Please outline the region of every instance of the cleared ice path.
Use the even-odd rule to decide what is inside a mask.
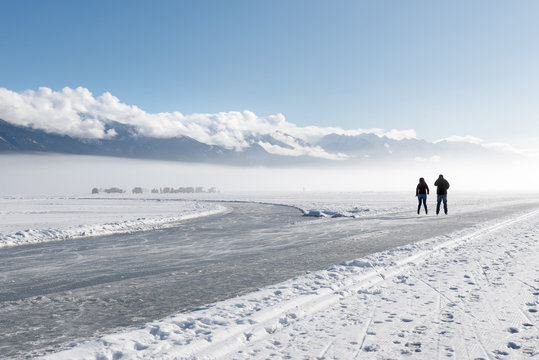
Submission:
[[[309,271],[323,269],[330,265],[412,242],[444,234],[514,212],[534,208],[537,204],[514,205],[451,216],[421,216],[399,213],[373,218],[351,219],[317,219],[302,217],[299,211],[291,207],[255,204],[230,203],[231,212],[225,215],[183,222],[176,227],[160,231],[74,240],[0,249],[0,358],[18,358],[40,354],[125,327],[134,327],[159,318],[248,292],[260,287],[282,281]]]

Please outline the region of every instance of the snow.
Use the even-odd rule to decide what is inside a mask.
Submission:
[[[230,202],[239,201],[286,205],[298,208],[307,216],[324,217],[348,217],[357,218],[382,216],[390,214],[404,213],[408,214],[417,204],[415,190],[410,192],[397,191],[393,192],[295,192],[285,193],[281,192],[255,193],[197,194],[183,196],[187,199]],[[516,204],[536,202],[537,196],[508,193],[481,193],[452,191],[449,196],[449,211],[454,215],[462,215],[472,211],[486,210],[494,205],[501,206],[510,206]],[[434,214],[436,205],[436,194],[430,194],[427,201],[429,210]]]
[[[51,241],[66,240],[83,237],[99,236],[140,231],[147,231],[174,226],[179,221],[222,213],[228,209],[224,206],[207,202],[186,201],[172,198],[152,198],[109,196],[111,197],[59,196],[5,196],[0,199],[0,247],[12,246]]]
[[[387,200],[378,193],[339,193],[333,194],[323,193],[267,194],[233,193],[231,194],[195,194],[190,196],[183,194],[181,198],[170,195],[134,195],[128,194],[101,196],[75,195],[65,196],[60,195],[52,196],[0,196],[0,247],[23,245],[51,241],[67,240],[76,238],[107,235],[140,231],[149,231],[172,226],[177,222],[193,218],[218,214],[227,211],[227,207],[219,203],[236,201],[286,205],[298,208],[307,216],[326,217],[355,217],[380,215],[410,210],[410,197],[397,192]]]
[[[139,358],[194,359],[339,358],[393,359],[411,356],[417,359],[448,358],[462,359],[529,358],[539,355],[539,267],[539,207],[531,210],[484,222],[475,226],[337,265],[261,289],[255,292],[149,323],[141,327],[107,335],[46,356],[45,359],[98,359]],[[329,196],[263,197],[236,196],[235,200],[283,203],[300,207],[306,213],[319,211],[319,215],[369,216],[407,210],[416,200],[406,195],[387,197],[377,202],[359,201],[344,193],[337,202],[334,194]],[[475,210],[492,206],[486,201],[455,196],[450,205],[450,214],[466,214],[464,210],[454,204],[467,204]],[[512,197],[499,202],[508,204],[525,199]],[[228,200],[222,194],[210,199]],[[197,203],[203,207],[212,203]]]

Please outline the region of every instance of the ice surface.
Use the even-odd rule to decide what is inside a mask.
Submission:
[[[184,196],[185,199],[190,199],[214,201],[242,201],[275,204],[282,204],[296,207],[300,209],[307,215],[325,217],[351,217],[355,218],[370,217],[379,217],[389,214],[409,214],[417,208],[417,200],[414,189],[410,192],[397,191],[393,192],[293,192],[287,193],[279,192],[235,193],[197,194]],[[486,210],[495,206],[505,206],[509,207],[514,204],[533,203],[537,201],[538,195],[506,193],[494,193],[486,192],[482,193],[472,192],[453,191],[448,195],[449,209],[452,215],[463,215],[472,211]],[[432,194],[428,196],[427,202],[431,215],[435,213],[436,203],[436,195]]]
[[[450,193],[449,216],[416,216],[414,193],[377,193],[217,194],[177,199],[90,199],[86,197],[50,198],[2,198],[2,234],[12,234],[27,229],[44,230],[51,229],[62,230],[106,224],[114,216],[112,223],[130,222],[141,217],[154,219],[173,218],[178,214],[178,204],[187,205],[187,210],[222,211],[227,205],[218,201],[242,201],[290,205],[329,218],[316,220],[316,226],[301,227],[302,232],[294,233],[288,252],[300,260],[302,248],[313,241],[312,234],[326,239],[327,248],[318,251],[339,250],[347,259],[348,251],[361,239],[391,239],[385,246],[401,241],[400,245],[266,287],[258,291],[149,323],[141,327],[109,335],[48,356],[53,359],[100,358],[282,358],[354,358],[399,358],[411,354],[424,359],[445,357],[462,358],[522,358],[537,355],[539,339],[537,328],[539,299],[538,260],[539,215],[537,211],[537,200],[526,196],[475,195]],[[210,254],[216,260],[231,252],[225,247]],[[262,241],[256,251],[274,251],[269,243]],[[177,219],[158,223],[156,228],[175,223]],[[156,209],[139,215],[148,203]],[[260,228],[248,235],[258,234],[262,237],[265,229]],[[406,239],[427,240],[407,245]],[[435,196],[431,196],[428,204],[432,210]],[[278,238],[284,246],[289,238]],[[47,301],[31,297],[31,301]],[[271,211],[263,216],[273,217]]]
[[[141,328],[106,336],[96,341],[88,342],[62,352],[47,356],[48,359],[179,358],[199,359],[333,358],[339,359],[360,358],[400,358],[414,354],[414,358],[528,358],[538,355],[539,333],[537,329],[539,300],[537,269],[539,249],[539,209],[535,209],[413,244],[378,253],[268,287],[247,295],[221,302],[193,312],[177,315],[145,325]]]

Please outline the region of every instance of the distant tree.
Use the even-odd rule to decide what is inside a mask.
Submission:
[[[152,195],[153,194],[155,194],[159,193],[159,190],[155,188],[151,190]]]
[[[92,190],[92,194],[98,194],[99,192],[99,190],[98,189],[94,187]]]
[[[142,194],[143,192],[142,188],[140,187],[136,187],[132,189],[132,193],[135,194]]]
[[[125,193],[125,190],[124,190],[114,187],[106,189],[103,191],[108,194],[113,193]]]

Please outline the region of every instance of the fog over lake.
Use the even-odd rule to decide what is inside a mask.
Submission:
[[[419,177],[424,177],[428,184],[433,184],[439,174],[443,174],[451,182],[451,191],[490,191],[537,192],[536,184],[539,166],[532,158],[509,162],[491,160],[479,161],[459,161],[447,163],[440,160],[385,163],[371,165],[357,164],[336,164],[332,166],[276,167],[242,167],[101,157],[69,155],[0,155],[0,167],[2,171],[0,186],[4,194],[44,194],[89,193],[92,188],[119,187],[128,191],[137,186],[147,189],[164,187],[199,186],[207,188],[216,187],[222,192],[258,192],[262,191],[283,192],[314,191],[413,191]]]

